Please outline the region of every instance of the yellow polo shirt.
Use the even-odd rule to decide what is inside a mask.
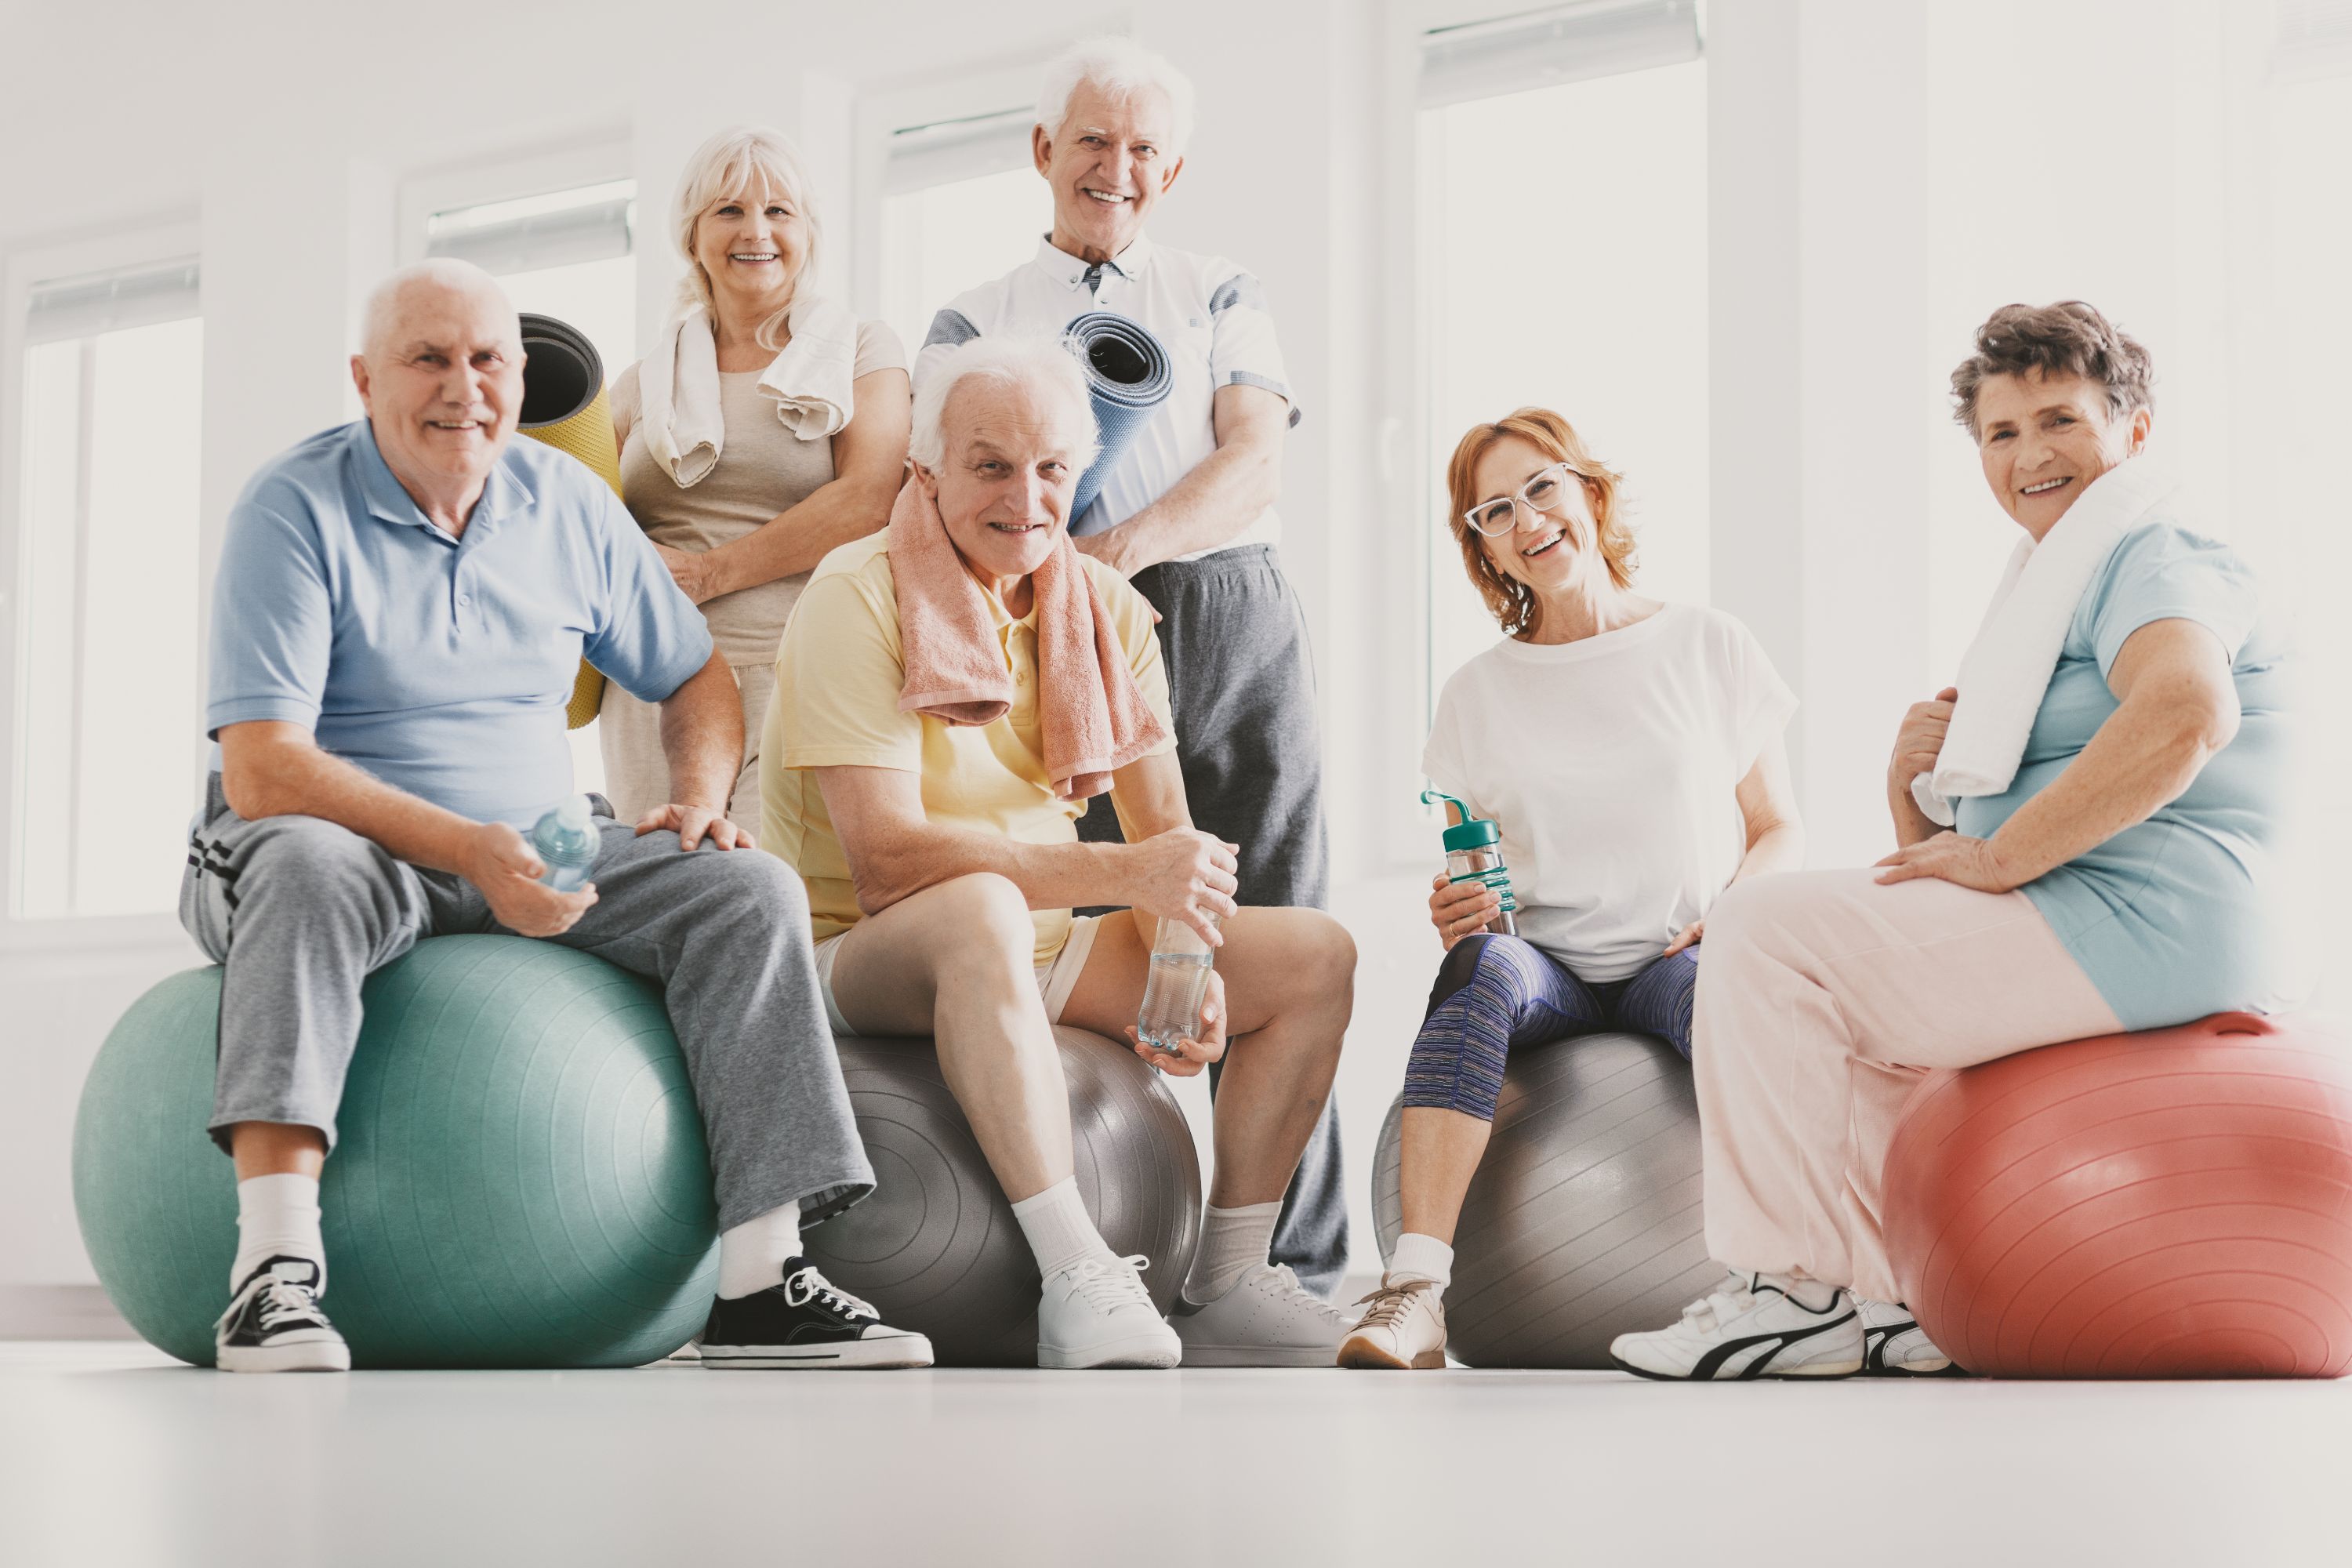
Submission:
[[[1037,713],[1038,675],[1034,613],[1016,621],[992,594],[988,602],[1015,695],[1009,713],[986,726],[953,726],[898,706],[905,671],[886,532],[836,547],[817,567],[796,605],[780,645],[761,748],[761,845],[790,862],[803,879],[817,941],[845,931],[860,919],[847,865],[812,769],[847,764],[919,773],[928,819],[1032,843],[1074,843],[1084,805],[1055,798],[1045,764]],[[1173,737],[1167,681],[1150,605],[1118,572],[1081,554],[1146,700]],[[1033,910],[1039,964],[1058,954],[1071,926],[1070,910]],[[1151,754],[1173,751],[1171,737]]]

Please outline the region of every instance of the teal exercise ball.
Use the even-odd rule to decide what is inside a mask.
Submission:
[[[636,1366],[668,1355],[702,1327],[717,1286],[716,1229],[707,1150],[689,1079],[657,987],[582,952],[519,937],[475,935],[428,939],[366,981],[363,1025],[339,1111],[339,1142],[321,1180],[329,1314],[349,1341],[356,1369]],[[100,1281],[121,1315],[147,1341],[181,1360],[208,1366],[237,1241],[234,1168],[205,1131],[213,1100],[222,971],[215,966],[173,975],[137,1001],[104,1042],[83,1090],[73,1139],[74,1192],[81,1234]]]

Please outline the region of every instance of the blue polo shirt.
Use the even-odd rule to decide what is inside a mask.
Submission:
[[[2167,1027],[2221,1011],[2273,1007],[2288,978],[2280,970],[2278,858],[2285,851],[2297,713],[2289,643],[2263,611],[2253,575],[2237,554],[2160,513],[2123,536],[2080,600],[2011,788],[2002,795],[1959,801],[1958,831],[1986,838],[2063,772],[2119,706],[2106,679],[2129,636],[2156,620],[2184,618],[2210,628],[2228,653],[2242,714],[2238,732],[2172,803],[2022,888],[2128,1030]]]
[[[432,525],[387,468],[365,419],[318,434],[273,460],[248,484],[232,510],[214,596],[205,729],[274,720],[310,727],[321,748],[396,787],[469,818],[527,826],[573,788],[565,710],[581,658],[646,702],[665,699],[708,661],[713,645],[704,620],[609,487],[577,459],[528,438],[509,441],[460,538]]]

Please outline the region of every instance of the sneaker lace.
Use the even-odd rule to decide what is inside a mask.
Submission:
[[[1085,1258],[1069,1270],[1077,1294],[1092,1308],[1108,1312],[1123,1304],[1132,1304],[1139,1300],[1149,1306],[1149,1298],[1138,1275],[1150,1265],[1144,1254],[1112,1259]]]
[[[1302,1305],[1334,1327],[1342,1328],[1349,1326],[1351,1321],[1334,1305],[1306,1288],[1288,1265],[1275,1265],[1269,1273],[1261,1277],[1263,1289],[1288,1300],[1295,1305]]]
[[[1418,1295],[1434,1288],[1432,1281],[1413,1279],[1392,1285],[1385,1284],[1356,1303],[1368,1308],[1357,1326],[1363,1329],[1399,1327],[1411,1310]]]
[[[800,1269],[784,1281],[784,1295],[788,1305],[798,1307],[814,1301],[820,1307],[851,1317],[866,1317],[880,1321],[878,1310],[866,1301],[834,1286],[813,1265]]]
[[[274,1278],[263,1287],[259,1298],[260,1326],[265,1331],[272,1330],[288,1318],[319,1319],[321,1315],[316,1304],[316,1296],[310,1285]]]

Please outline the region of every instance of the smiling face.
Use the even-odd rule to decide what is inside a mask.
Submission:
[[[2003,374],[1986,378],[1977,392],[1975,408],[1980,461],[1987,482],[2004,509],[2039,542],[2094,480],[2143,447],[2152,417],[2145,406],[2122,416],[2111,416],[2105,386],[2092,378],[2071,374],[2049,375],[2038,371],[2023,376]]]
[[[1013,608],[1011,584],[1041,566],[1061,536],[1091,435],[1066,401],[1031,385],[974,375],[955,383],[940,412],[944,455],[938,473],[917,467],[918,479],[933,495],[951,541],[971,571],[994,586]]]
[[[485,277],[475,286],[423,278],[408,282],[395,297],[364,352],[351,361],[354,381],[385,462],[412,493],[469,494],[478,489],[516,425],[522,400],[523,355],[515,311],[497,285]]]
[[[1590,571],[1608,572],[1598,551],[1591,487],[1571,470],[1536,510],[1523,504],[1514,506],[1514,528],[1502,535],[1479,539],[1487,559],[1503,574],[1526,583],[1539,595],[1572,585]],[[1529,480],[1559,462],[1541,447],[1517,435],[1508,435],[1496,441],[1480,457],[1474,472],[1479,506],[1516,497]]]
[[[1097,263],[1118,256],[1140,232],[1152,205],[1173,184],[1183,163],[1171,148],[1171,113],[1165,93],[1145,89],[1129,98],[1114,97],[1094,83],[1082,81],[1073,92],[1057,134],[1049,138],[1043,125],[1033,128],[1033,155],[1037,171],[1048,180],[1054,195],[1055,216],[1053,242],[1066,252]]]
[[[713,299],[722,309],[738,308],[746,312],[771,313],[790,297],[809,252],[809,224],[797,200],[753,167],[741,189],[722,193],[707,205],[695,221],[692,255],[709,280]]]

